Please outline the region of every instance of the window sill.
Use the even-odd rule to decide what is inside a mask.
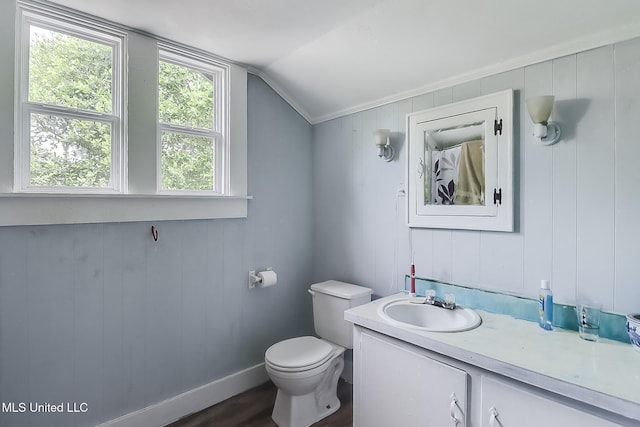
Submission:
[[[252,196],[209,196],[187,195],[123,195],[101,194],[90,195],[30,194],[0,194],[0,226],[94,223],[200,219],[247,218],[247,202]]]

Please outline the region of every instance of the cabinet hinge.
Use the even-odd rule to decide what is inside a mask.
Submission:
[[[494,121],[494,135],[496,135],[499,133],[501,136],[502,134],[502,119],[501,119],[498,121],[496,118]]]
[[[502,191],[500,187],[500,189],[496,189],[494,188],[493,200],[494,204],[495,205],[499,203],[500,205],[502,202]]]

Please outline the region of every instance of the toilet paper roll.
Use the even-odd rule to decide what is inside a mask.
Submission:
[[[277,282],[277,275],[274,271],[268,270],[266,271],[262,271],[258,273],[258,276],[261,280],[260,287],[266,287],[275,285]]]

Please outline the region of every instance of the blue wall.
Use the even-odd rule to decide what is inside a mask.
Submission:
[[[574,306],[577,299],[598,301],[606,311],[622,314],[640,312],[640,245],[640,223],[637,216],[640,211],[638,121],[640,114],[640,37],[497,74],[339,118],[314,126],[313,158],[314,172],[314,280],[334,278],[372,287],[377,295],[387,295],[402,289],[413,256],[417,276],[528,297],[536,297],[542,279],[550,279],[556,302]],[[406,225],[406,199],[399,191],[407,178],[405,170],[405,121],[408,113],[500,91],[514,89],[514,145],[515,229],[514,233],[434,229],[409,229]],[[542,146],[532,135],[532,124],[524,105],[527,97],[552,93],[556,99],[552,118],[562,126],[562,140],[553,146]],[[387,163],[377,158],[372,133],[377,128],[390,128],[397,155],[394,161]]]
[[[306,290],[311,280],[311,126],[256,76],[248,76],[248,173],[250,201],[247,219],[9,227],[0,227],[0,402],[87,402],[90,410],[85,414],[1,414],[0,426],[34,425],[53,426],[89,425],[109,420],[262,362],[265,349],[280,339],[312,332],[311,303]],[[248,290],[247,270],[272,266],[278,274],[278,285],[267,289]],[[159,229],[159,240],[154,242],[149,232],[153,224]]]

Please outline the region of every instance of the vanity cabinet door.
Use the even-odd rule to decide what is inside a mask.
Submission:
[[[482,376],[482,427],[537,427],[541,426],[552,427],[578,426],[583,427],[610,427],[619,425],[552,400],[522,389],[486,376]]]
[[[428,358],[420,349],[389,339],[382,339],[364,331],[358,335],[354,351],[354,426],[367,427],[411,426],[432,427],[454,426],[463,427],[467,425],[467,372]]]

